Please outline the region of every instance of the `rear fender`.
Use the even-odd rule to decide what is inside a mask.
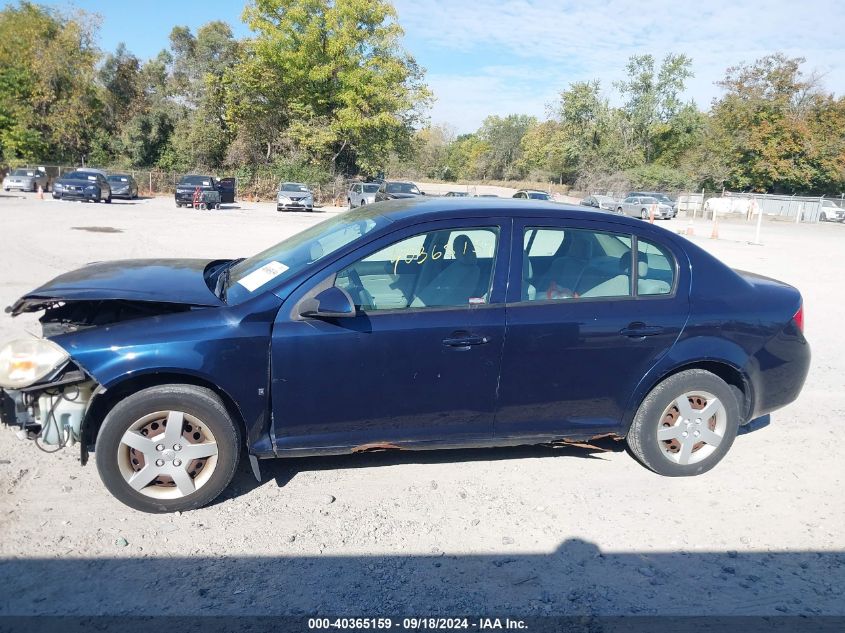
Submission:
[[[755,373],[754,366],[756,361],[741,347],[730,340],[709,336],[693,336],[679,341],[668,352],[642,379],[635,389],[628,403],[622,428],[627,432],[641,403],[652,389],[663,380],[677,372],[696,367],[714,366],[714,373],[719,373],[719,366],[723,367],[728,374],[739,375],[743,384],[739,386],[745,399],[744,422],[752,412],[755,395],[755,386],[751,378]]]

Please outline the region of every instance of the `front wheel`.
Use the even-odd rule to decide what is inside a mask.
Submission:
[[[144,389],[122,400],[109,412],[98,433],[95,449],[97,469],[105,486],[119,501],[137,510],[154,513],[174,512],[199,508],[213,501],[230,483],[239,461],[240,433],[219,397],[211,390],[191,385],[165,385]]]
[[[669,476],[689,476],[703,473],[711,469],[724,457],[735,439],[741,418],[740,407],[733,389],[719,377],[707,371],[695,369],[680,372],[664,380],[650,392],[639,407],[626,439],[631,452],[644,465],[658,474]]]
[[[648,213],[646,209],[641,209],[641,216],[640,216],[642,220],[647,220],[649,216],[648,217]]]
[[[106,202],[104,203],[111,204],[112,202],[112,196],[111,195],[103,201]]]

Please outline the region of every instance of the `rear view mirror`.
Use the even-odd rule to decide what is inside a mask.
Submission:
[[[335,318],[354,317],[357,313],[351,297],[345,290],[333,286],[320,292],[314,297],[304,302],[301,312],[301,316],[315,318]]]

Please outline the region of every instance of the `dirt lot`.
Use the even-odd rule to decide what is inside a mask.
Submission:
[[[174,516],[141,515],[117,503],[102,487],[93,465],[81,469],[75,448],[50,457],[0,427],[0,614],[272,613],[353,615],[482,613],[509,614],[845,614],[845,475],[839,441],[845,409],[845,339],[842,334],[845,225],[764,224],[762,246],[749,245],[754,227],[726,221],[718,241],[709,239],[710,225],[698,224],[694,239],[732,265],[780,278],[799,287],[805,296],[807,333],[815,359],[801,400],[771,416],[771,425],[741,436],[716,470],[697,478],[667,479],[648,472],[620,449],[602,454],[574,449],[528,448],[290,460],[262,463],[267,477],[258,485],[244,466],[229,491],[210,508]],[[55,275],[93,260],[135,257],[231,257],[251,254],[321,219],[325,214],[277,214],[272,205],[240,204],[215,213],[176,209],[169,198],[94,205],[0,195],[0,307]],[[1,317],[0,340],[36,323],[32,317]],[[676,231],[687,227],[685,219],[662,224]]]

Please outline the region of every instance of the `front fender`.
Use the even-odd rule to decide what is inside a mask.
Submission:
[[[206,383],[227,394],[240,413],[245,425],[245,435],[248,447],[269,440],[269,352],[272,323],[281,302],[273,293],[266,293],[253,300],[234,307],[208,308],[108,325],[53,337],[70,355],[72,359],[100,384],[105,391],[116,389],[127,381],[155,375],[192,377]]]

